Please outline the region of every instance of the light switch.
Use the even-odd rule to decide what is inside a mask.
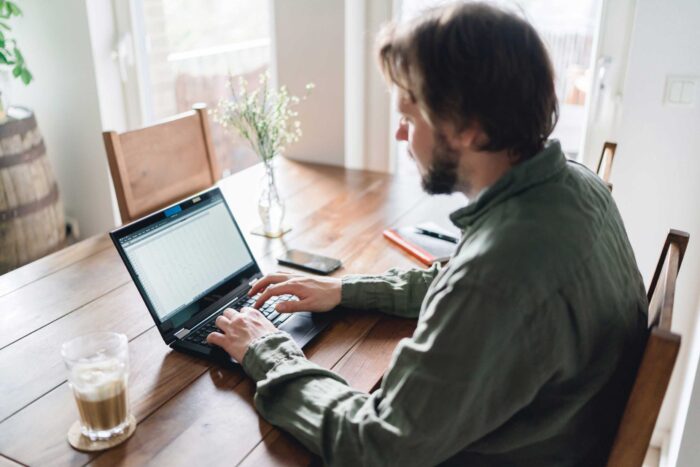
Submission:
[[[678,104],[680,103],[683,85],[683,82],[679,81],[672,81],[670,84],[669,96],[668,97],[668,102],[674,104]]]
[[[667,76],[663,101],[664,105],[680,107],[694,107],[698,86],[700,86],[700,77],[690,76],[669,75]]]
[[[682,87],[681,95],[680,100],[680,104],[692,106],[694,104],[696,91],[696,81],[684,81]]]

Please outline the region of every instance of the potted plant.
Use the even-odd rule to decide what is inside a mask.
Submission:
[[[15,39],[11,36],[10,20],[23,14],[16,3],[8,0],[0,0],[0,76],[5,78],[0,85],[0,198],[6,201],[0,211],[0,274],[4,273],[65,246],[66,232],[63,209],[57,184],[46,155],[46,149],[33,112],[25,107],[9,107],[8,89],[13,79],[19,79],[27,86],[33,79]]]
[[[261,232],[253,231],[271,238],[281,237],[286,231],[283,225],[285,208],[276,186],[273,162],[274,158],[283,152],[287,144],[298,141],[302,134],[300,122],[296,118],[299,114],[292,108],[300,103],[301,99],[289,94],[285,86],[275,89],[270,89],[268,73],[262,73],[259,78],[260,88],[249,92],[246,80],[239,76],[237,90],[233,84],[233,78],[229,79],[231,98],[221,100],[214,114],[214,119],[228,130],[237,132],[248,142],[264,164],[265,174],[258,202],[258,209],[262,224]],[[315,86],[310,82],[306,87],[305,99]]]

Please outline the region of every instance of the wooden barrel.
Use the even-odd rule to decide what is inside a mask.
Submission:
[[[58,189],[34,115],[31,111],[21,108],[13,108],[13,115],[0,125],[0,274],[4,273],[56,250],[63,246],[65,239],[65,228],[63,207],[59,197]]]

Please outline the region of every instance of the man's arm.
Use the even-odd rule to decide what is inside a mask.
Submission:
[[[380,275],[349,275],[342,278],[342,296],[341,305],[356,309],[375,309],[393,315],[410,318],[417,317],[423,300],[429,287],[440,269],[440,265],[436,263],[428,269],[421,269],[417,268],[408,270],[392,269]]]
[[[289,294],[297,296],[299,301],[278,303],[276,310],[280,312],[310,311],[319,312],[328,311],[339,305],[357,309],[374,309],[395,315],[410,318],[417,317],[422,302],[430,285],[440,269],[439,264],[434,264],[431,268],[403,270],[392,269],[381,275],[346,275],[342,280],[335,278],[325,278],[284,273],[269,274],[255,283],[249,293],[249,297],[258,294],[254,307],[259,308],[268,300],[274,296]]]
[[[244,369],[257,382],[256,407],[267,420],[292,434],[331,465],[430,465],[443,461],[496,428],[531,401],[548,377],[530,352],[530,336],[520,319],[521,314],[504,297],[454,282],[439,290],[427,305],[413,337],[402,341],[395,352],[392,366],[387,373],[379,390],[370,395],[351,389],[339,376],[308,361],[292,340],[281,332],[270,334],[253,342],[243,360]]]

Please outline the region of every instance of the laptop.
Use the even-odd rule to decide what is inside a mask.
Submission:
[[[244,306],[252,306],[256,300],[247,296],[252,284],[263,275],[230,210],[219,188],[212,188],[109,233],[133,280],[166,344],[176,350],[224,364],[237,364],[224,350],[206,342],[207,335],[216,328],[214,321],[227,308],[239,309]],[[260,311],[279,329],[288,333],[302,347],[328,325],[329,313],[314,313],[306,312],[279,314],[273,308],[281,300],[296,300],[292,295],[273,297],[261,307]]]

